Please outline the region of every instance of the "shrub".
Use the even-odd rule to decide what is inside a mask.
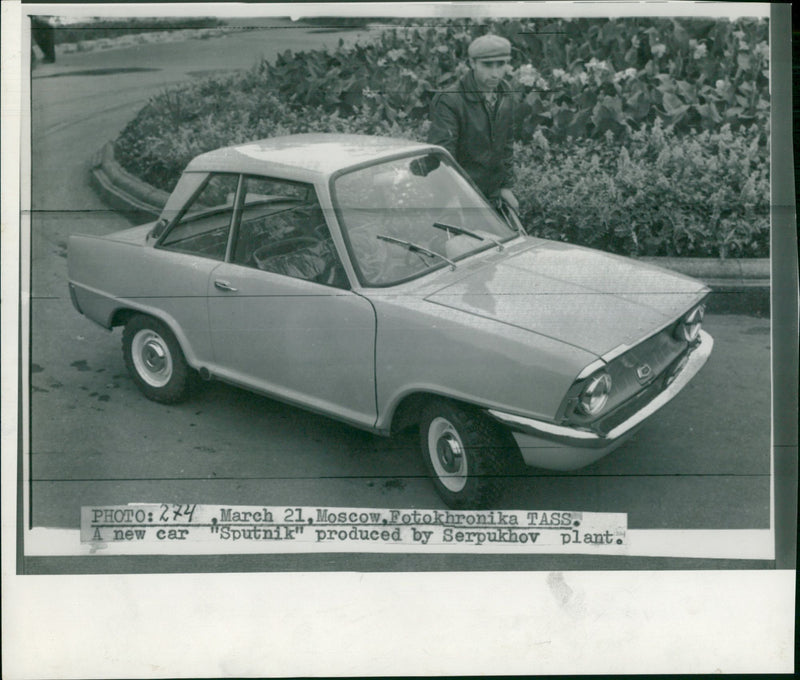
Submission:
[[[123,167],[148,183],[168,191],[173,188],[186,165],[195,155],[220,147],[268,137],[305,132],[348,132],[417,139],[424,139],[428,122],[419,122],[414,126],[407,125],[405,116],[401,114],[391,121],[362,106],[347,118],[319,107],[294,108],[286,104],[278,94],[258,86],[258,75],[248,74],[203,80],[181,88],[168,90],[153,98],[126,127],[116,142],[117,159]]]
[[[567,35],[580,35],[574,40],[553,41],[534,33],[522,32],[515,35],[525,43],[525,55],[531,60],[514,70],[514,81],[523,98],[523,134],[532,132],[536,126],[543,126],[550,140],[588,136],[599,138],[609,130],[623,138],[641,127],[660,121],[665,128],[683,132],[718,129],[727,124],[734,130],[757,123],[767,130],[769,115],[767,22],[763,21],[718,21],[706,19],[634,19],[599,23],[595,21],[556,22]]]
[[[527,140],[534,129],[543,127],[550,140],[589,136],[599,138],[610,130],[621,137],[658,119],[679,131],[717,129],[726,122],[735,130],[739,125],[767,124],[769,112],[768,77],[768,26],[766,20],[737,20],[643,18],[619,20],[578,19],[454,20],[438,24],[428,19],[422,24],[384,30],[372,43],[334,49],[280,54],[273,64],[263,60],[257,72],[292,107],[312,106],[347,116],[366,103],[390,121],[403,111],[413,120],[426,118],[434,92],[450,87],[464,68],[467,46],[474,37],[490,30],[512,40],[512,81],[523,102],[518,134]]]
[[[515,152],[518,191],[524,223],[537,235],[630,255],[765,257],[769,255],[769,189],[768,168],[759,149],[760,130],[754,125],[735,134],[726,125],[718,134],[705,131],[680,137],[657,122],[650,128],[634,132],[624,147],[614,141],[610,133],[604,140],[583,140],[552,146],[540,133],[535,136],[536,145],[518,145]]]

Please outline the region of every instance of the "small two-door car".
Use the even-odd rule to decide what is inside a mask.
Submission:
[[[72,235],[68,251],[70,296],[77,310],[108,329],[123,325],[123,358],[135,382],[147,398],[171,403],[187,397],[196,376],[222,380],[384,435],[418,425],[424,464],[444,502],[456,509],[496,503],[504,478],[520,463],[563,471],[587,465],[616,448],[687,384],[707,360],[714,341],[701,327],[708,288],[693,279],[633,260],[559,242],[530,237],[502,219],[443,148],[409,141],[368,136],[315,134],[280,137],[212,151],[191,160],[157,221],[104,236]]]

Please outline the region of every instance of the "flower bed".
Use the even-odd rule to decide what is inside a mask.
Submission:
[[[424,139],[432,94],[453,84],[465,68],[466,47],[473,36],[489,30],[509,36],[514,45],[511,79],[522,103],[516,127],[517,194],[521,200],[524,218],[537,234],[626,254],[739,257],[768,256],[769,228],[767,25],[765,21],[633,19],[623,21],[582,19],[479,22],[459,20],[384,30],[371,44],[280,55],[274,63],[262,62],[246,73],[192,83],[157,95],[128,125],[116,143],[117,160],[131,173],[160,188],[170,190],[187,162],[198,153],[222,146],[282,134],[313,131],[366,133]]]

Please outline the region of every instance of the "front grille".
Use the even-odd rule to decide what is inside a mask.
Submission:
[[[650,381],[641,381],[637,376],[637,369],[645,366],[649,368],[652,382],[656,382],[658,377],[686,350],[687,343],[674,338],[669,329],[664,329],[659,333],[632,348],[612,361],[608,368],[613,381],[616,405],[623,404],[640,392],[643,387],[649,387]]]
[[[685,352],[688,346],[687,342],[674,339],[671,326],[633,347],[610,362],[606,369],[612,379],[612,390],[606,412],[596,419],[582,414],[577,410],[577,387],[575,394],[567,399],[565,410],[565,420],[575,426],[586,427],[606,433],[652,400],[664,387],[665,376]],[[649,373],[649,377],[640,379],[636,372]],[[648,371],[639,370],[646,366]]]

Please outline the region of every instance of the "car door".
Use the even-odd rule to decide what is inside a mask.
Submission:
[[[250,176],[244,178],[240,213],[228,259],[211,273],[208,290],[210,331],[215,361],[215,373],[228,380],[278,396],[283,399],[369,428],[376,420],[374,372],[374,355],[376,320],[371,303],[351,291],[312,186]]]

